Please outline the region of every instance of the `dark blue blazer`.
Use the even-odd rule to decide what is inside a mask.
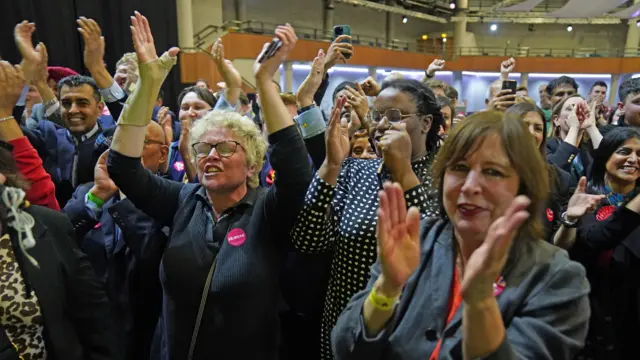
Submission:
[[[69,217],[74,227],[80,248],[87,254],[97,276],[103,283],[112,306],[112,312],[120,333],[122,343],[126,351],[127,359],[148,359],[150,346],[161,309],[162,293],[158,275],[159,264],[168,239],[168,230],[136,208],[129,199],[119,200],[115,197],[104,203],[99,221],[93,219],[85,205],[85,196],[94,183],[80,185],[63,210]]]

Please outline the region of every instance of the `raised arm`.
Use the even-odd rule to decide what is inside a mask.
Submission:
[[[576,229],[575,225],[579,220],[583,216],[587,213],[593,211],[604,197],[603,195],[590,195],[585,192],[586,184],[586,178],[582,176],[575,191],[568,203],[566,211],[564,212],[562,221],[568,225],[562,224],[555,234],[552,242],[557,246],[567,250],[571,248],[575,242],[576,238]],[[568,224],[574,224],[571,226]]]
[[[212,48],[212,54],[214,62],[218,71],[223,78],[226,85],[224,92],[224,97],[230,107],[236,107],[238,102],[242,87],[242,77],[229,60],[225,59],[224,52],[224,48],[221,37],[214,44]]]
[[[37,152],[25,136],[12,114],[12,110],[19,97],[25,82],[21,67],[12,65],[4,61],[0,63],[0,120],[0,140],[9,143],[13,146],[13,154],[18,170],[30,183],[30,187],[26,194],[26,198],[34,204],[48,207],[54,210],[61,210],[55,196],[55,187],[49,174],[44,170],[42,162]]]
[[[144,146],[146,131],[146,126],[151,120],[152,110],[162,83],[175,62],[179,48],[172,48],[159,59],[156,53],[153,37],[147,19],[143,16],[136,12],[131,28],[134,45],[140,64],[140,75],[136,88],[125,104],[114,135],[108,159],[108,174],[121,191],[130,198],[137,207],[158,221],[165,225],[170,223],[178,206],[178,198],[183,184],[170,181],[153,175],[144,169],[140,160]]]
[[[59,103],[55,93],[48,85],[48,73],[47,69],[48,57],[46,46],[41,41],[34,49],[32,41],[32,35],[36,28],[35,24],[24,21],[15,27],[14,34],[16,45],[22,57],[22,63],[25,79],[36,87],[43,101],[45,118],[55,121],[61,126],[65,126],[59,116],[52,116],[54,113],[59,111]]]

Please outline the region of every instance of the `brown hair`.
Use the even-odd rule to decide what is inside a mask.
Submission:
[[[547,167],[546,163],[536,146],[534,139],[523,121],[504,121],[505,116],[502,112],[490,111],[482,111],[471,116],[453,128],[438,153],[432,168],[434,184],[438,187],[441,216],[446,218],[446,214],[443,204],[443,183],[446,170],[453,165],[475,151],[490,134],[495,134],[500,137],[505,151],[520,180],[518,195],[526,195],[531,201],[528,211],[531,215],[520,229],[520,235],[526,239],[543,239],[543,230],[539,215],[545,204],[549,191],[549,183]]]
[[[292,93],[280,93],[280,97],[282,101],[285,105],[292,105],[296,106],[297,105],[296,100],[296,96]]]
[[[578,97],[584,99],[581,95],[577,94],[568,97],[558,103],[557,103],[555,107],[553,107],[551,116],[550,121],[551,119],[551,124],[553,127],[553,135],[554,137],[558,137],[560,136],[559,131],[559,126],[556,126],[554,117],[559,117],[566,102],[567,101],[572,98]]]

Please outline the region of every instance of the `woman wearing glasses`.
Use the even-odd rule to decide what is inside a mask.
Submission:
[[[140,81],[119,121],[108,160],[108,171],[115,183],[140,210],[172,229],[160,268],[160,277],[163,293],[163,308],[152,350],[152,359],[277,359],[280,329],[278,311],[281,298],[278,277],[292,224],[301,208],[312,174],[305,146],[271,79],[297,39],[291,26],[279,26],[275,32],[283,44],[274,56],[254,65],[254,73],[271,146],[271,163],[279,175],[270,189],[258,188],[258,173],[262,166],[266,143],[253,122],[237,113],[214,110],[202,117],[191,129],[191,146],[200,184],[182,184],[156,177],[143,169],[140,160],[144,138],[144,119],[150,119],[151,102],[174,61],[166,54],[158,60],[146,19],[137,14],[133,28],[135,48],[140,62]],[[177,53],[175,48],[168,53]]]
[[[370,129],[380,160],[345,159],[349,153],[350,145],[346,129],[326,129],[326,157],[308,190],[305,205],[292,232],[294,245],[299,251],[311,253],[334,252],[328,291],[326,296],[321,335],[321,353],[323,359],[331,359],[330,333],[340,314],[353,295],[365,287],[369,278],[369,269],[376,259],[376,211],[378,207],[378,193],[384,181],[392,180],[401,183],[408,206],[417,206],[423,216],[435,216],[438,212],[435,198],[430,193],[431,178],[429,168],[439,138],[437,134],[442,122],[442,117],[433,92],[418,81],[405,79],[398,79],[386,83],[377,97],[373,106]],[[316,116],[321,116],[318,110]]]

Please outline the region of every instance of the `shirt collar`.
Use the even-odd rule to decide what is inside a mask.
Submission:
[[[69,132],[72,138],[80,142],[84,142],[93,137],[100,129],[98,122],[96,122],[96,123],[92,129],[88,132],[84,134],[79,137],[74,136]]]
[[[226,211],[245,205],[250,206],[254,205],[259,195],[258,189],[250,188],[248,187],[245,195],[240,201]],[[205,201],[210,207],[211,205],[207,195],[206,190],[203,185],[199,185],[199,189],[197,190],[196,195],[201,201]]]

